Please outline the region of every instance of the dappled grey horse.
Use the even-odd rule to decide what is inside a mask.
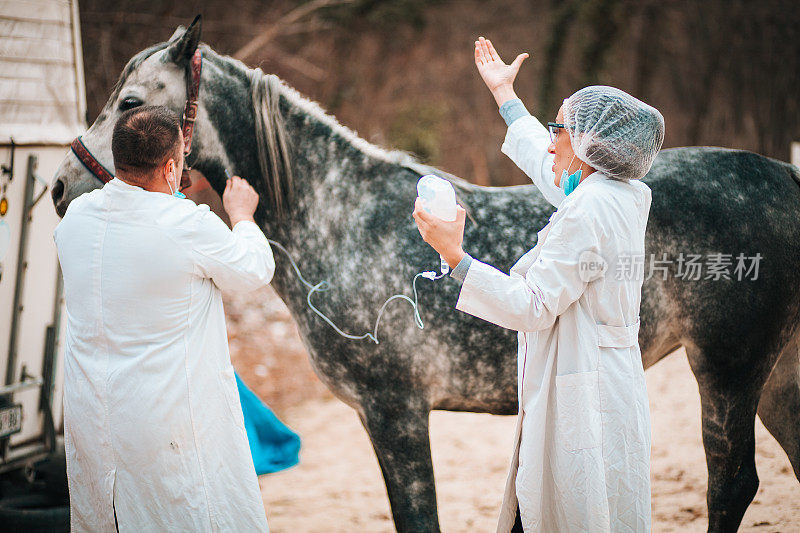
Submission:
[[[684,345],[702,397],[702,426],[709,476],[708,500],[710,531],[735,531],[758,486],[754,457],[754,421],[756,412],[787,453],[796,475],[800,475],[800,396],[797,328],[800,317],[800,176],[798,168],[748,152],[713,148],[664,149],[644,181],[651,187],[653,199],[646,237],[647,265],[652,254],[659,268],[644,281],[639,339],[645,368]],[[419,175],[436,170],[418,164],[405,154],[383,151],[361,139],[276,78],[202,46],[203,62],[199,107],[191,163],[204,174],[219,194],[224,188],[226,168],[249,179],[262,198],[255,218],[268,236],[284,245],[310,281],[330,280],[330,291],[314,294],[314,303],[348,333],[372,331],[376,311],[389,295],[411,292],[410,281],[416,273],[439,265],[435,253],[420,239],[411,215]],[[283,257],[276,251],[278,267],[272,284],[295,318],[315,371],[336,396],[356,410],[373,444],[385,481],[397,531],[438,531],[438,520],[428,430],[429,413],[432,409],[510,414],[517,413],[516,334],[454,310],[459,287],[452,279],[418,281],[424,330],[416,328],[409,305],[398,301],[388,305],[378,332],[380,343],[347,340],[337,334],[306,306],[306,290]],[[186,100],[187,68],[200,40],[198,21],[184,32],[181,27],[169,42],[156,45],[131,58],[104,109],[83,138],[85,145],[108,169],[113,169],[110,145],[112,126],[122,110],[145,103],[166,105],[180,114]],[[545,225],[553,210],[533,185],[501,188],[479,187],[449,176],[469,214],[464,249],[506,272],[517,258],[536,244],[536,231]],[[70,153],[55,176],[52,197],[62,216],[71,199],[102,184]]]

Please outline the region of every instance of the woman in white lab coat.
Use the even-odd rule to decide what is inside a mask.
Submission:
[[[490,42],[482,38],[476,42],[475,59],[480,74],[492,92],[509,127],[502,150],[524,171],[557,209],[539,235],[535,247],[519,259],[508,275],[467,255],[462,248],[464,213],[461,208],[456,222],[444,222],[416,207],[414,215],[423,238],[445,258],[453,269],[452,276],[463,282],[456,309],[518,332],[519,412],[513,456],[497,532],[522,531],[650,531],[650,427],[647,397],[638,339],[645,231],[651,200],[650,189],[638,179],[646,174],[664,138],[664,119],[657,110],[612,87],[587,87],[566,99],[549,131],[530,115],[513,92],[513,81],[526,54],[519,55],[511,65],[503,64]]]

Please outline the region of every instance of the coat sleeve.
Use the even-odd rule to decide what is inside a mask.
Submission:
[[[548,130],[533,116],[528,115],[517,119],[509,127],[501,151],[505,154],[522,170],[529,176],[548,202],[557,208],[566,196],[564,192],[554,184],[552,168],[554,156],[547,152],[550,142]]]
[[[195,263],[202,276],[209,278],[223,291],[245,292],[268,285],[274,273],[275,267],[273,254],[266,237],[255,223],[248,221],[239,221],[231,231],[223,221],[214,213],[206,211],[201,216],[194,234],[192,251]]]
[[[472,261],[462,286],[456,308],[467,313],[511,330],[531,332],[551,327],[557,318],[574,302],[580,298],[591,278],[580,271],[581,259],[592,253],[589,257],[600,256],[600,245],[597,228],[581,211],[567,214],[554,224],[542,246],[539,256],[524,278],[510,276],[491,266],[476,260]]]

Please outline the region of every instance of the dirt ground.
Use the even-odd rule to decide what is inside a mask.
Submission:
[[[389,505],[379,468],[366,434],[354,411],[333,397],[314,375],[288,310],[269,288],[247,296],[226,299],[232,359],[241,376],[303,440],[300,464],[284,472],[263,476],[259,480],[271,531],[279,533],[393,532]],[[682,349],[646,372],[652,419],[652,485],[653,531],[658,532],[701,532],[707,528],[705,460],[701,441],[699,395]],[[513,436],[515,418],[481,414],[434,412],[431,416],[431,444],[435,470],[440,523],[443,532],[471,532],[494,531],[505,480]],[[786,455],[759,421],[756,428],[757,450],[756,459],[761,485],[743,520],[741,532],[781,532],[800,531],[800,485],[795,478]]]

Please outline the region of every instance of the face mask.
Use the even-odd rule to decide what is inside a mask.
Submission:
[[[582,175],[582,169],[579,168],[576,172],[568,175],[567,169],[563,170],[558,187],[564,191],[565,195],[568,195],[575,190],[579,183]],[[570,167],[576,156],[573,157],[568,167]]]
[[[171,192],[173,197],[184,199],[186,198],[185,194],[183,193],[178,189],[173,189],[172,185],[165,175],[165,179]],[[174,173],[174,165],[173,167],[173,175]]]

